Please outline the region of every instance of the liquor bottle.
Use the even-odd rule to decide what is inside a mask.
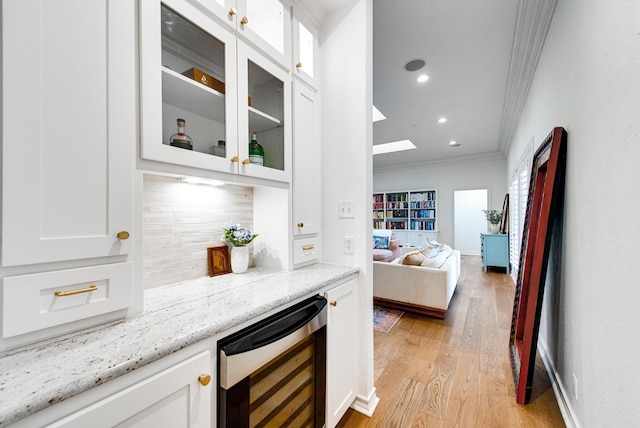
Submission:
[[[183,119],[177,118],[177,133],[172,134],[169,141],[171,146],[177,147],[190,150],[193,150],[192,139],[185,133],[185,129],[186,121]]]
[[[251,164],[264,165],[264,150],[262,146],[258,143],[257,138],[255,133],[253,133],[249,145],[249,160]]]

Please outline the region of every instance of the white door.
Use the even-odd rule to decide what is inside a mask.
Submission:
[[[454,228],[455,248],[461,251],[462,254],[480,255],[481,248],[480,237],[480,233],[486,232],[487,224],[483,211],[487,209],[488,192],[487,189],[478,189],[476,190],[468,190],[454,191]]]

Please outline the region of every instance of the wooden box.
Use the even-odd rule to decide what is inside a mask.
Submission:
[[[225,84],[199,69],[194,67],[182,73],[185,76],[190,78],[223,94],[225,93]]]

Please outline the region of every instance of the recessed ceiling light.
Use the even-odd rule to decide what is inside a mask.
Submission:
[[[429,78],[429,76],[424,74],[422,75],[420,75],[416,80],[421,83],[426,82]]]
[[[410,140],[400,140],[402,141],[388,142],[390,143],[377,144],[373,146],[373,155],[408,150],[417,148]]]
[[[443,123],[447,122],[447,118],[446,117],[442,117],[438,119],[438,123]]]
[[[454,140],[452,140],[449,142],[449,146],[452,147],[457,147],[461,145],[460,143]]]
[[[406,70],[411,72],[419,70],[425,66],[425,61],[421,59],[413,59],[415,60],[411,60],[405,64],[405,68]]]
[[[375,106],[372,106],[372,121],[374,122],[386,119],[386,115],[385,117]]]

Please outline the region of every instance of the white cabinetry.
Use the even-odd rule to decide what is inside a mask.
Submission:
[[[2,155],[3,190],[2,197],[2,264],[9,266],[127,254],[130,250],[130,241],[117,238],[120,231],[132,231],[132,175],[136,137],[135,70],[135,10],[127,0],[106,0],[89,2],[18,0],[2,1],[2,96],[3,100]],[[71,14],[83,17],[72,26],[62,25]]]
[[[293,75],[310,85],[317,88],[317,79],[319,59],[318,57],[319,51],[318,41],[319,37],[319,32],[317,27],[310,22],[300,10],[295,10],[293,16],[292,22],[293,42],[293,52],[292,56],[293,64]]]
[[[102,426],[211,428],[212,389],[216,386],[212,370],[210,352],[205,351],[134,385],[108,397],[51,425],[51,427],[82,428],[94,425],[98,421]]]
[[[291,175],[291,121],[290,77],[287,72],[241,41],[227,28],[190,3],[180,0],[152,1],[140,2],[142,122],[142,158],[156,161],[208,170],[288,182]],[[171,146],[170,136],[176,132],[176,122],[178,118],[186,120],[186,133],[194,140],[191,149]],[[256,134],[265,151],[265,166],[249,165],[248,152],[249,140],[252,133]],[[218,141],[224,141],[226,146],[224,153],[217,152]]]
[[[97,426],[122,427],[156,427],[211,428],[214,424],[216,411],[215,400],[216,379],[212,354],[206,347],[213,348],[215,344],[209,339],[191,348],[184,349],[115,379],[34,414],[15,423],[16,428],[39,426],[73,428]]]
[[[291,23],[290,18],[291,2],[287,0],[194,0],[215,15],[219,20],[232,28],[236,33],[288,69],[290,65],[291,51]]]
[[[133,177],[136,141],[136,47],[135,6],[129,0],[70,1],[7,0],[2,2],[2,91],[3,115],[2,138],[2,328],[1,349],[74,330],[122,316],[133,300],[132,240],[133,228]],[[97,316],[104,316],[82,325],[73,322]],[[72,25],[64,25],[70,16],[82,16]],[[55,326],[57,331],[38,331]],[[20,335],[37,332],[28,338]]]
[[[356,281],[352,279],[346,283],[326,292],[325,296],[329,303],[327,330],[327,410],[326,427],[333,427],[337,424],[354,400],[356,396],[355,389],[355,378],[356,374],[355,355],[356,332],[354,288]]]
[[[292,229],[294,238],[293,249],[293,261],[294,265],[316,262],[320,257],[319,239],[317,235],[320,231],[320,176],[319,107],[317,93],[295,79],[293,83],[294,99],[293,131],[294,151],[294,169],[292,189]]]

